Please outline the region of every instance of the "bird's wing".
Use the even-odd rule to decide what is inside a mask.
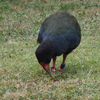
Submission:
[[[44,37],[48,32],[44,32],[49,29],[47,29],[49,23],[48,20],[48,18],[46,18],[44,22],[42,24],[39,31],[37,42],[41,43],[42,42]],[[45,33],[46,33],[46,34],[45,35]]]
[[[41,43],[43,39],[42,34],[43,36],[43,27],[41,25],[39,32],[37,42]]]

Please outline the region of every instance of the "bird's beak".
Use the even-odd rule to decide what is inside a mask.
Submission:
[[[41,62],[40,64],[44,69],[44,70],[50,74],[50,71],[49,64],[45,64]]]

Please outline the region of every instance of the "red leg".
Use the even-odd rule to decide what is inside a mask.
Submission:
[[[65,61],[67,56],[66,54],[63,54],[63,59],[62,63],[60,67],[60,69],[64,69],[65,65]]]
[[[51,67],[52,71],[55,71],[56,69],[55,65],[56,61],[56,57],[54,57],[53,60],[53,67]]]
[[[62,64],[65,64],[65,62],[67,55],[65,54],[63,54],[63,59]]]

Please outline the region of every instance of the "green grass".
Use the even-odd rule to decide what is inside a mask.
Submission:
[[[1,0],[0,3],[0,100],[100,100],[100,22],[100,5],[99,0],[92,1],[90,0],[19,0]],[[57,70],[54,76],[54,78],[51,78],[43,69],[38,63],[38,62],[35,56],[35,51],[39,44],[37,44],[37,35],[41,24],[44,20],[45,18],[54,13],[58,11],[63,11],[61,10],[66,10],[73,14],[77,19],[80,24],[82,32],[82,39],[80,44],[79,47],[70,54],[68,56],[66,60],[66,68],[61,72],[58,71],[60,65],[62,60],[62,56],[58,57],[57,56],[57,60],[56,64]],[[51,61],[51,65],[52,67],[52,63]]]

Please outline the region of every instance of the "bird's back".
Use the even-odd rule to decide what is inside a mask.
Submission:
[[[45,20],[41,26],[38,37],[38,42],[41,43],[44,38],[50,36],[56,36],[54,37],[59,36],[70,36],[72,34],[79,35],[77,36],[81,37],[80,27],[75,17],[70,14],[66,12],[58,12],[52,15],[46,19]]]

